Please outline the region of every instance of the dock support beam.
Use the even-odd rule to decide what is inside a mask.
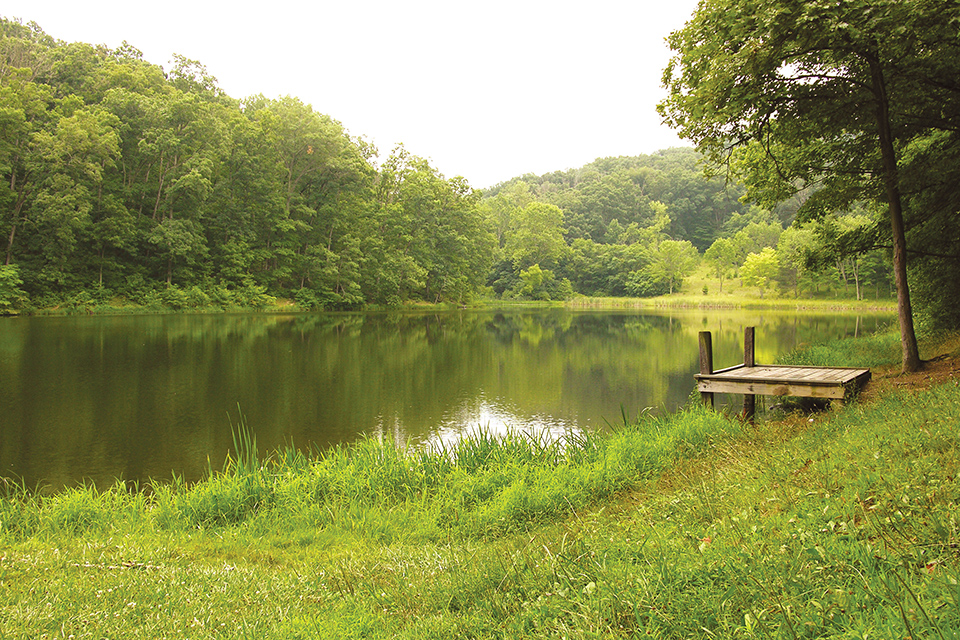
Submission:
[[[699,336],[699,362],[700,374],[705,375],[713,374],[712,334],[708,331],[700,331]],[[744,359],[743,363],[745,367],[755,367],[755,327],[746,327],[744,334]],[[744,394],[743,405],[743,419],[752,422],[755,416],[756,404],[756,396],[752,394]],[[714,392],[700,392],[704,406],[714,407]]]
[[[700,374],[709,375],[713,373],[712,335],[710,331],[701,331],[699,334],[699,356]],[[713,408],[714,406],[714,394],[709,392],[701,392],[701,397],[704,405]]]
[[[744,360],[743,362],[745,367],[755,367],[755,327],[746,327],[744,334]],[[756,405],[756,396],[752,394],[744,394],[743,405],[743,419],[750,422],[754,421]]]

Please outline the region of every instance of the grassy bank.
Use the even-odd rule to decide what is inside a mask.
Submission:
[[[644,417],[599,435],[554,444],[520,436],[497,440],[480,435],[452,451],[401,452],[371,440],[309,459],[289,451],[262,462],[247,454],[196,486],[168,483],[133,491],[122,485],[103,492],[80,488],[44,498],[10,488],[0,504],[0,638],[341,638],[559,637],[960,638],[960,512],[960,389],[952,377],[926,390],[898,389],[903,380],[880,373],[874,382],[885,390],[839,411],[789,417],[751,427],[696,407],[665,418]],[[896,340],[889,336],[830,345],[834,360],[896,359]]]
[[[840,298],[823,299],[799,298],[761,298],[754,296],[733,296],[709,294],[704,295],[688,294],[674,294],[659,297],[643,298],[576,297],[565,304],[569,308],[592,309],[659,309],[663,308],[696,309],[765,309],[791,311],[801,310],[808,311],[831,311],[844,310],[870,312],[891,312],[896,310],[896,302],[892,300],[860,300]]]
[[[619,298],[580,296],[567,302],[567,306],[578,308],[646,309],[667,308],[738,309],[765,309],[825,311],[841,310],[890,312],[896,310],[896,301],[891,292],[867,291],[862,292],[864,299],[857,301],[855,287],[826,286],[818,293],[805,291],[803,296],[794,298],[794,292],[773,286],[762,294],[757,287],[745,287],[739,279],[725,279],[722,289],[709,266],[702,266],[684,281],[683,290],[672,294],[648,298]]]
[[[652,309],[665,308],[742,309],[765,309],[827,311],[843,310],[892,312],[897,308],[894,298],[875,298],[858,300],[849,292],[843,295],[835,292],[819,297],[796,298],[772,291],[762,298],[755,289],[731,284],[722,293],[714,289],[702,292],[703,278],[693,278],[683,292],[647,298],[577,296],[567,301],[544,301],[478,298],[465,305],[458,303],[431,303],[411,301],[399,306],[367,305],[365,311],[447,311],[465,308],[539,308],[562,307],[578,309]],[[194,286],[187,290],[171,287],[132,298],[102,296],[82,291],[63,299],[47,299],[38,301],[36,306],[6,312],[16,315],[131,315],[185,313],[278,313],[320,311],[303,300],[276,298],[266,294],[262,288],[254,287],[237,291],[218,288],[206,292]]]

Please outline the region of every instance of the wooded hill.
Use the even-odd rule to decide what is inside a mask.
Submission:
[[[2,253],[8,281],[18,276],[33,305],[48,306],[80,296],[100,301],[119,295],[147,305],[201,306],[207,302],[256,306],[268,295],[292,296],[304,307],[350,308],[370,304],[396,304],[408,300],[463,300],[484,286],[494,241],[479,211],[480,195],[460,178],[447,179],[401,146],[377,164],[376,150],[346,132],[340,123],[294,98],[229,98],[200,63],[178,57],[168,72],[144,60],[140,52],[126,44],[118,49],[56,41],[36,26],[4,19],[0,24],[0,190]]]
[[[293,298],[301,308],[343,309],[417,301],[462,303],[477,297],[560,299],[575,294],[648,296],[676,291],[704,254],[714,268],[719,286],[753,260],[744,280],[762,291],[775,282],[792,295],[824,293],[836,282],[855,280],[858,298],[868,287],[878,296],[890,291],[889,271],[870,245],[839,242],[841,231],[869,227],[871,211],[847,212],[803,229],[785,230],[800,203],[791,200],[768,211],[742,203],[743,186],[703,175],[695,150],[680,147],[645,156],[600,159],[579,169],[515,178],[481,193],[460,177],[448,178],[400,145],[383,160],[371,145],[345,131],[339,122],[294,98],[233,98],[224,94],[203,64],[177,56],[170,71],[150,63],[130,44],[118,48],[57,41],[35,25],[0,18],[0,309],[61,306],[90,307],[120,298],[150,307],[263,306],[274,297]]]
[[[882,252],[876,248],[874,228],[876,216],[860,206],[796,228],[790,226],[806,193],[777,204],[771,211],[744,203],[745,187],[724,177],[705,178],[700,154],[689,148],[676,148],[638,157],[601,158],[579,169],[513,179],[484,192],[485,217],[492,222],[501,250],[490,280],[495,294],[510,297],[556,298],[573,292],[601,296],[648,296],[675,293],[698,265],[707,262],[717,281],[716,291],[723,292],[724,280],[735,275],[762,296],[767,289],[780,289],[786,295],[824,296],[847,295],[858,299],[890,296],[891,272]],[[845,239],[852,235],[866,239],[854,246]]]

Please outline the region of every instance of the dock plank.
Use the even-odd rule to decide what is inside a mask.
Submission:
[[[698,390],[702,392],[808,397],[843,399],[847,393],[855,391],[870,378],[869,369],[822,367],[803,367],[791,366],[759,365],[752,367],[741,366],[710,374],[697,374]]]
[[[697,386],[704,403],[712,407],[715,393],[743,394],[743,417],[752,422],[755,410],[755,395],[762,395],[825,398],[842,403],[848,396],[856,393],[871,377],[869,369],[857,368],[772,365],[757,365],[755,358],[755,327],[746,327],[744,331],[744,360],[742,364],[732,366],[717,371],[713,370],[712,335],[708,330],[699,332],[700,354],[700,373],[695,375]]]

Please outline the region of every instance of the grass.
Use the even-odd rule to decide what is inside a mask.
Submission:
[[[581,296],[568,301],[565,305],[575,308],[632,309],[655,308],[709,308],[809,310],[829,310],[890,311],[896,309],[896,299],[890,296],[876,298],[876,291],[865,292],[865,300],[856,300],[853,288],[841,292],[838,286],[826,287],[820,295],[807,292],[799,299],[793,297],[792,292],[773,287],[761,297],[758,287],[744,287],[738,278],[725,279],[722,292],[718,288],[719,282],[708,267],[702,265],[695,273],[685,279],[682,291],[671,294],[648,298],[626,298]]]
[[[700,294],[674,293],[676,294],[647,298],[577,297],[566,302],[565,306],[572,308],[629,309],[683,308],[706,309],[769,309],[817,311],[827,311],[846,310],[872,312],[877,311],[889,312],[896,309],[896,300],[856,300],[852,298],[803,298],[799,299],[766,297],[762,298],[750,295]]]
[[[780,363],[788,364],[810,366],[856,367],[877,367],[897,362],[901,355],[901,345],[898,332],[885,332],[866,336],[853,340],[839,340],[824,344],[807,345],[779,358]]]
[[[257,461],[239,424],[237,458],[194,487],[175,482],[130,490],[122,484],[101,492],[89,487],[41,497],[10,486],[0,505],[0,638],[394,638],[507,637],[812,638],[960,638],[960,388],[952,381],[924,391],[899,391],[833,411],[750,426],[695,407],[661,419],[644,415],[609,431],[553,443],[515,433],[501,440],[482,433],[450,450],[401,451],[372,440],[309,457],[287,450]],[[825,346],[846,358],[882,358],[891,336]]]

